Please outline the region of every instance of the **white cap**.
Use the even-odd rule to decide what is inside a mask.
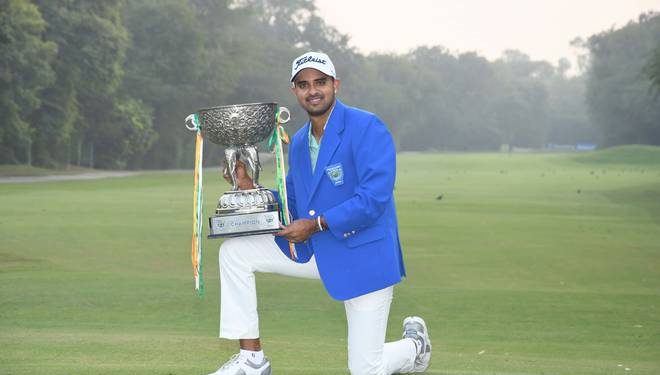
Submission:
[[[308,68],[312,68],[336,79],[336,74],[334,66],[328,55],[320,52],[308,52],[293,60],[292,64],[291,81],[293,81],[297,73],[303,69]]]

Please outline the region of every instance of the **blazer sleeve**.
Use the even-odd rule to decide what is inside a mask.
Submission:
[[[391,135],[385,125],[376,117],[372,117],[370,122],[363,132],[354,135],[352,147],[353,158],[358,180],[354,195],[349,199],[336,206],[325,211],[323,215],[330,231],[336,238],[343,239],[344,233],[365,228],[373,224],[381,215],[392,199],[396,172],[396,151]]]

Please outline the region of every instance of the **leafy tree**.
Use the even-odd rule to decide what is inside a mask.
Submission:
[[[38,161],[43,165],[65,160],[69,163],[72,153],[79,165],[86,154],[88,164],[103,167],[123,165],[126,161],[112,159],[122,155],[95,155],[100,149],[103,153],[104,148],[95,147],[95,143],[123,143],[123,139],[100,139],[102,134],[108,136],[105,127],[113,126],[114,112],[119,111],[122,101],[117,94],[122,79],[128,39],[121,16],[123,0],[109,0],[101,2],[92,2],[81,0],[63,0],[56,2],[40,0],[36,1],[48,23],[46,38],[58,44],[58,56],[53,66],[57,75],[56,84],[44,93],[44,105],[33,118],[33,122],[41,128],[35,140],[40,150]],[[95,159],[101,162],[95,164]]]
[[[651,58],[649,60],[646,70],[647,74],[650,79],[652,84],[659,94],[660,92],[660,45],[655,51]]]
[[[405,149],[408,143],[408,136],[414,136],[410,128],[415,126],[416,111],[411,110],[411,98],[413,85],[409,85],[415,74],[413,67],[404,56],[389,54],[373,55],[363,59],[362,64],[352,67],[354,77],[361,77],[357,79],[347,79],[342,83],[341,98],[345,98],[348,103],[358,106],[375,113],[389,126],[399,149]],[[411,87],[403,91],[402,87]]]
[[[594,143],[598,141],[598,131],[589,120],[585,100],[586,85],[584,76],[566,76],[567,71],[571,68],[568,60],[560,61],[554,74],[545,81],[548,92],[548,110],[547,114],[548,124],[546,143],[569,145],[573,145],[577,143]]]
[[[138,100],[128,97],[116,99],[106,126],[100,127],[95,130],[96,141],[95,146],[98,157],[96,163],[105,167],[123,169],[129,167],[134,168],[142,166],[143,157],[156,139],[152,124],[152,112]]]
[[[56,52],[56,44],[41,39],[46,25],[37,7],[27,0],[0,0],[0,119],[0,163],[32,163],[33,138],[38,131],[31,126],[29,119],[31,115],[41,104],[40,92],[54,82],[54,73],[49,64]]]
[[[587,101],[593,122],[600,127],[603,143],[608,146],[622,144],[660,144],[660,106],[652,93],[651,82],[643,72],[648,60],[660,43],[660,14],[656,13],[641,14],[637,22],[631,22],[619,30],[609,30],[590,37],[587,43],[590,54],[590,67],[587,80]]]
[[[286,127],[292,132],[306,120],[306,114],[299,108],[289,90],[289,76],[291,59],[308,50],[322,51],[332,56],[334,64],[339,70],[337,75],[347,83],[342,89],[342,97],[351,97],[354,92],[350,84],[352,71],[359,70],[357,54],[348,46],[348,38],[324,22],[316,13],[316,7],[313,1],[305,0],[243,0],[234,2],[238,9],[251,18],[246,20],[242,39],[243,43],[241,68],[237,70],[238,84],[233,93],[226,99],[231,102],[278,101],[292,109],[293,122]]]
[[[121,91],[137,98],[153,109],[153,122],[159,141],[146,153],[144,165],[157,168],[176,167],[180,168],[192,165],[194,156],[192,143],[194,139],[183,125],[184,117],[200,108],[225,104],[225,99],[238,84],[239,78],[238,70],[244,60],[242,37],[251,33],[245,29],[238,29],[241,22],[242,13],[230,10],[226,1],[195,0],[190,3],[184,0],[147,1],[129,2],[124,12],[125,20],[131,35],[131,43],[125,65],[126,74]]]
[[[513,146],[530,147],[537,148],[543,146],[546,136],[548,108],[548,93],[544,81],[552,74],[553,68],[546,62],[532,61],[528,56],[519,51],[505,51],[501,59],[496,62],[496,67],[503,82],[503,90],[497,99],[498,110],[495,114],[499,123],[499,129],[503,143]]]
[[[451,65],[451,70],[442,73],[446,78],[449,92],[447,97],[449,101],[450,118],[454,128],[453,138],[448,147],[455,150],[484,149],[497,149],[503,141],[499,129],[500,125],[497,121],[497,111],[495,98],[499,97],[502,83],[495,66],[476,53],[470,52],[456,56]]]
[[[303,38],[303,34],[310,20],[315,16],[314,14],[316,7],[313,1],[305,0],[237,0],[232,3],[236,8],[248,10],[246,11],[253,16],[252,20],[257,21],[251,25],[259,36],[269,36],[278,41],[283,45],[297,47],[310,47]]]

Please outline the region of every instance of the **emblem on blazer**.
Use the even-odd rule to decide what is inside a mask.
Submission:
[[[343,170],[341,163],[336,163],[338,164],[329,165],[329,166],[325,168],[325,171],[328,176],[332,182],[335,186],[339,186],[343,184],[344,183],[344,179]]]

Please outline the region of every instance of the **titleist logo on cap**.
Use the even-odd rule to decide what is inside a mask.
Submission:
[[[313,56],[304,56],[296,61],[296,65],[295,69],[297,70],[300,66],[301,65],[308,62],[314,62],[319,63],[325,65],[327,60]]]
[[[293,81],[298,72],[304,69],[309,68],[317,70],[331,77],[336,79],[336,72],[332,60],[325,54],[321,52],[308,52],[299,56],[292,60],[291,69],[291,81]]]

